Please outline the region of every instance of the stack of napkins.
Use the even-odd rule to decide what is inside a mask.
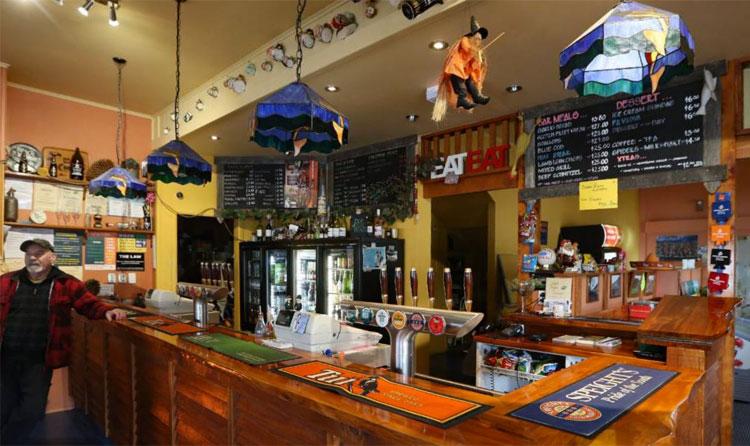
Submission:
[[[621,344],[621,339],[616,337],[597,336],[562,335],[552,339],[553,343],[572,344],[583,346],[613,347]]]

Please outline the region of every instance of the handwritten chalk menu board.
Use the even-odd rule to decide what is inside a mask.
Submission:
[[[221,193],[222,204],[224,209],[265,209],[284,208],[284,173],[285,167],[284,163],[265,164],[257,163],[233,163],[222,165],[222,181],[223,189]]]
[[[536,187],[583,181],[690,168],[703,166],[704,133],[702,116],[695,114],[699,107],[703,81],[663,89],[655,93],[620,99],[540,117],[535,131]]]
[[[410,173],[406,146],[335,160],[332,164],[333,168],[332,179],[333,183],[332,190],[333,205],[339,208],[359,206],[375,203],[369,203],[368,188],[393,180],[394,178],[405,179]],[[394,196],[381,198],[377,204],[392,203],[398,199]]]

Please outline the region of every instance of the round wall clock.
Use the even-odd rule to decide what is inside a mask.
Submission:
[[[32,173],[36,173],[38,168],[42,165],[42,154],[37,148],[30,144],[19,142],[17,143],[10,144],[7,150],[8,154],[8,158],[7,163],[9,168],[14,171],[18,172],[19,163],[24,153],[26,155],[27,167],[27,172]]]

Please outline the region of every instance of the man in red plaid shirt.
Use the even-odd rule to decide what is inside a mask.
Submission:
[[[53,369],[68,365],[71,351],[72,339],[71,308],[91,319],[102,319],[113,320],[126,318],[126,313],[102,302],[86,290],[81,281],[63,272],[54,266],[56,256],[52,244],[43,239],[35,239],[22,242],[21,249],[25,254],[25,269],[0,275],[0,389],[2,428],[0,435],[0,444],[22,444],[29,441],[29,436],[35,425],[44,416]]]

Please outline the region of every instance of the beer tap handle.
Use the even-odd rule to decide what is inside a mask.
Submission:
[[[444,288],[446,307],[448,310],[452,310],[453,306],[452,283],[452,278],[450,268],[445,267],[444,270],[444,276],[443,274],[444,282]]]
[[[410,271],[410,284],[411,288],[412,302],[413,306],[418,306],[418,277],[416,268],[412,267]]]
[[[464,289],[465,307],[467,312],[471,311],[473,300],[473,274],[471,268],[466,268],[464,272]]]
[[[395,281],[396,297],[397,305],[403,305],[403,273],[401,267],[395,267]]]
[[[387,268],[383,266],[380,270],[380,287],[382,303],[384,304],[388,304],[388,281]]]
[[[434,292],[434,271],[432,267],[429,267],[427,273],[427,286],[428,294],[429,308],[434,308],[435,295]]]

